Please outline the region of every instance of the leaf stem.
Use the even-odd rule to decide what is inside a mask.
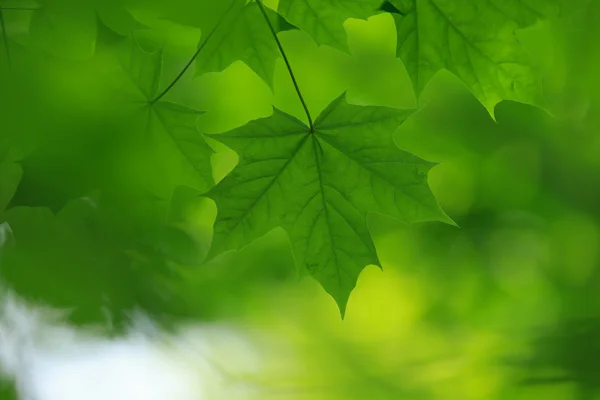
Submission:
[[[268,25],[273,37],[275,40],[285,63],[294,86],[300,101],[301,102],[309,122],[310,132],[314,132],[314,124],[308,108],[306,103],[303,97],[289,61],[283,48],[283,47],[271,22],[269,19],[263,4],[261,0],[255,0]]]
[[[195,61],[203,49],[218,29],[225,19],[228,14],[234,7],[238,0],[232,0],[231,6],[226,10],[217,23],[206,37],[202,43],[195,52],[191,58],[182,70],[174,80],[158,95],[154,99],[150,101],[150,104],[154,104],[163,98],[179,81],[185,74]]]
[[[7,31],[5,23],[3,9],[0,9],[0,22],[5,49],[9,70],[12,69],[12,63],[11,54],[8,41]]]

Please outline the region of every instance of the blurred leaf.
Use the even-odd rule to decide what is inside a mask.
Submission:
[[[198,119],[202,112],[176,103],[161,100],[157,102],[162,68],[163,56],[161,50],[151,53],[146,52],[138,43],[137,37],[132,37],[123,47],[122,65],[126,76],[131,79],[142,98],[142,106],[137,109],[138,115],[134,115],[137,128],[141,130],[137,145],[144,167],[149,167],[145,174],[147,189],[156,195],[169,198],[174,188],[180,185],[187,185],[204,191],[214,184],[210,159],[213,152],[198,129]]]
[[[30,34],[35,43],[44,50],[54,55],[63,55],[75,58],[88,58],[93,56],[95,50],[96,30],[96,16],[92,4],[88,1],[54,0],[47,1],[41,1],[41,6],[33,13],[30,28]]]
[[[17,207],[7,212],[7,220],[14,239],[3,249],[0,275],[5,283],[26,298],[71,311],[69,317],[72,322],[85,324],[110,322],[116,330],[127,321],[128,314],[138,307],[158,318],[170,314],[170,308],[176,303],[177,291],[169,292],[169,281],[178,279],[170,263],[180,263],[186,265],[199,262],[201,256],[196,242],[192,236],[175,226],[165,225],[157,230],[143,233],[125,230],[112,231],[120,227],[108,218],[112,211],[88,198],[70,202],[56,217],[46,208]]]
[[[133,32],[135,28],[141,26],[126,9],[118,6],[118,4],[110,1],[106,2],[106,1],[97,0],[96,11],[99,21],[107,28],[111,31],[121,36],[127,36]]]
[[[23,176],[13,197],[10,202],[10,207],[21,206],[41,206],[48,207],[57,213],[69,200],[83,196],[94,190],[104,186],[110,178],[106,172],[111,170],[110,166],[112,153],[117,147],[118,135],[114,134],[114,125],[95,118],[89,115],[87,121],[79,121],[75,119],[54,125],[49,124],[44,132],[46,138],[40,138],[40,142],[35,150],[18,161],[23,170]],[[86,133],[81,136],[81,131]]]
[[[30,34],[35,43],[50,54],[72,58],[89,58],[93,56],[96,48],[97,26],[98,21],[117,34],[125,36],[132,32],[138,24],[126,9],[123,3],[115,0],[40,0],[40,7],[33,12],[30,27]]]
[[[47,206],[57,213],[69,200],[89,195],[93,190],[123,198],[136,192],[137,202],[142,195],[148,198],[148,204],[155,203],[154,218],[164,219],[166,208],[174,189],[180,185],[187,185],[205,191],[214,184],[211,163],[212,150],[198,129],[198,119],[202,112],[173,102],[163,101],[152,102],[158,92],[162,68],[162,51],[151,53],[144,51],[138,41],[148,48],[156,49],[156,45],[137,35],[122,42],[116,52],[120,65],[106,83],[117,89],[111,92],[113,104],[98,110],[78,109],[76,105],[61,105],[47,113],[45,126],[39,126],[40,142],[35,150],[20,162],[24,170],[24,176],[10,205]],[[133,209],[133,198],[129,198],[132,202],[124,205]],[[144,208],[138,203],[137,210]]]
[[[164,257],[182,265],[196,265],[200,264],[205,255],[198,243],[193,237],[191,232],[187,232],[184,228],[170,225],[162,228],[154,237],[149,240],[149,243],[155,247],[158,253]]]
[[[47,209],[39,208],[16,208],[10,211],[7,218],[14,235],[14,245],[5,249],[2,259],[1,273],[3,281],[15,289],[22,296],[61,308],[74,309],[71,317],[77,322],[103,321],[105,317],[102,312],[103,307],[130,308],[135,304],[132,300],[135,296],[131,271],[123,267],[124,254],[120,257],[107,246],[106,238],[92,236],[85,228],[85,224],[90,224],[89,217],[79,213],[87,213],[86,209],[79,207],[79,211],[66,210],[56,217]],[[69,220],[75,216],[79,221]]]

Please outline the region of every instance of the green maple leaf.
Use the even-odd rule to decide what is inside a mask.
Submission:
[[[138,140],[136,152],[139,156],[138,170],[143,180],[142,184],[153,195],[167,200],[177,186],[186,185],[201,190],[205,190],[214,185],[211,163],[211,157],[214,152],[198,128],[198,117],[203,112],[186,106],[163,100],[156,101],[160,86],[163,54],[161,50],[149,52],[142,48],[135,37],[125,44],[121,57],[121,62],[126,75],[126,81],[133,83],[135,99],[142,105],[135,109],[134,124]]]
[[[220,72],[237,60],[241,60],[268,84],[272,87],[275,63],[279,56],[279,52],[276,43],[273,39],[272,34],[257,4],[253,2],[246,4],[245,0],[236,0],[223,14],[223,18],[208,39],[208,30],[203,30],[203,38],[206,42],[201,54],[196,61],[196,75],[199,76],[209,72]],[[280,21],[277,14],[269,10],[265,10],[276,32],[280,30]]]
[[[365,19],[377,13],[382,1],[378,0],[279,0],[278,12],[288,21],[308,34],[320,45],[327,45],[348,52],[347,35],[343,24],[349,18]]]
[[[213,151],[198,128],[199,111],[170,101],[155,101],[161,81],[162,51],[144,51],[134,37],[122,41],[122,48],[115,48],[115,55],[119,58],[110,74],[104,77],[107,86],[117,88],[110,92],[114,102],[106,111],[107,124],[101,120],[49,125],[46,130],[57,137],[53,140],[40,140],[34,151],[27,155],[21,162],[25,172],[10,205],[47,206],[58,212],[67,201],[98,191],[119,200],[120,206],[144,214],[143,219],[164,219],[174,189],[182,184],[204,191],[214,185],[211,162]]]
[[[170,262],[186,261],[190,257],[194,257],[194,243],[174,226],[166,225],[144,237],[129,232],[131,220],[126,216],[120,216],[116,224],[112,213],[90,199],[78,199],[69,203],[55,215],[48,208],[28,207],[15,207],[8,211],[6,217],[9,229],[9,244],[3,248],[1,275],[3,281],[25,298],[39,300],[56,307],[72,309],[69,319],[80,324],[106,322],[106,308],[113,312],[113,319],[119,320],[136,307],[141,307],[150,313],[163,314],[169,307],[169,302],[158,292],[165,290],[172,276]]]
[[[519,41],[516,30],[530,25],[553,9],[554,0],[391,0],[398,12],[393,13],[397,29],[397,54],[403,60],[418,96],[436,73],[445,68],[460,78],[493,116],[495,104],[503,100],[510,100],[533,104],[542,104],[541,75],[533,65],[531,58]]]
[[[279,55],[277,47],[270,30],[256,2],[248,2],[244,0],[233,0],[216,2],[208,1],[173,0],[173,2],[156,4],[158,14],[169,20],[183,25],[199,28],[202,32],[199,55],[195,59],[195,75],[199,76],[212,72],[221,72],[234,62],[240,60],[247,65],[270,86],[272,87],[275,63]],[[276,33],[294,28],[272,10],[267,8],[266,13]]]
[[[427,174],[434,164],[397,149],[392,134],[413,111],[381,107],[364,107],[348,104],[342,95],[329,105],[316,120],[313,131],[299,120],[277,109],[271,117],[254,121],[240,128],[214,137],[239,153],[240,162],[233,172],[205,195],[216,202],[218,211],[210,257],[225,251],[242,248],[279,225],[289,233],[298,268],[313,275],[337,301],[342,311],[362,269],[368,264],[380,264],[367,225],[367,213],[378,212],[409,222],[432,220],[451,221],[440,208],[427,184]]]

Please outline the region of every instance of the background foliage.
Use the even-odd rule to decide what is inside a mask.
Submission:
[[[318,375],[300,371],[284,377],[277,370],[265,378],[274,399],[292,394],[302,398],[496,398],[593,399],[597,397],[599,217],[600,142],[597,137],[600,8],[596,1],[390,1],[379,12],[380,2],[266,1],[268,16],[292,66],[309,111],[314,119],[344,92],[348,103],[365,107],[418,108],[393,135],[397,146],[421,159],[441,163],[430,170],[428,182],[445,213],[461,228],[435,221],[409,225],[377,213],[368,215],[368,226],[383,272],[371,265],[361,274],[342,323],[337,306],[303,270],[283,228],[259,227],[247,248],[202,262],[209,251],[218,206],[202,195],[217,182],[230,183],[240,156],[220,143],[218,133],[233,137],[262,118],[272,118],[273,106],[310,126],[282,58],[256,3],[247,2],[11,0],[0,2],[3,28],[0,62],[0,205],[2,256],[0,267],[2,281],[25,297],[73,310],[68,317],[76,324],[101,324],[112,333],[122,331],[133,309],[142,308],[170,327],[174,321],[231,318],[272,330],[296,342],[304,360]],[[212,36],[182,79],[158,102],[147,104],[169,85],[212,31]],[[354,282],[349,282],[343,295],[334,296],[343,309]],[[331,181],[352,183],[344,167]],[[275,147],[252,142],[259,155]],[[314,274],[331,294],[328,279]],[[239,142],[221,141],[239,152]]]

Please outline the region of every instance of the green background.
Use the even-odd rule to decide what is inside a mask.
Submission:
[[[23,31],[29,12],[4,11],[17,79],[2,78],[0,134],[0,210],[10,203],[23,169],[25,174],[12,204],[20,206],[0,214],[32,246],[7,252],[0,267],[4,283],[23,296],[60,307],[77,306],[71,321],[84,325],[104,319],[96,293],[107,293],[114,321],[122,324],[120,313],[140,304],[170,328],[183,318],[203,321],[227,319],[264,330],[293,343],[298,354],[282,359],[262,377],[266,399],[600,399],[600,298],[597,294],[600,287],[600,148],[599,125],[600,7],[593,1],[577,5],[558,21],[545,22],[518,33],[543,73],[547,110],[507,101],[496,106],[495,121],[458,79],[443,71],[434,78],[417,104],[407,72],[395,53],[394,21],[389,14],[346,22],[351,55],[317,45],[305,34],[294,29],[279,34],[313,116],[346,90],[351,103],[421,109],[396,131],[397,146],[438,164],[430,174],[429,182],[442,207],[460,227],[437,223],[406,225],[376,214],[368,219],[384,270],[369,265],[360,277],[342,320],[335,302],[310,277],[298,281],[286,234],[277,229],[239,253],[228,254],[200,267],[183,267],[164,262],[164,256],[176,252],[190,258],[201,257],[209,246],[215,205],[180,187],[175,196],[174,219],[185,214],[198,243],[190,245],[175,232],[155,232],[150,207],[141,206],[134,197],[115,214],[103,216],[94,234],[80,235],[77,216],[88,211],[84,197],[95,199],[86,186],[91,176],[114,188],[127,187],[129,175],[105,167],[123,151],[108,89],[115,67],[110,57],[116,39],[114,33],[101,27],[95,57],[78,57],[86,51],[85,37],[71,49],[68,59],[27,52],[31,39]],[[273,91],[240,61],[223,71],[196,78],[189,72],[166,98],[207,112],[200,117],[200,130],[217,134],[271,114],[272,105],[301,119],[306,119],[282,60],[277,61]],[[139,13],[135,16],[165,41],[164,87],[194,52],[199,31]],[[212,160],[217,181],[235,166],[236,154],[216,144],[219,151]],[[123,271],[111,252],[112,247],[142,252],[139,267]],[[129,217],[148,235],[143,244],[161,242],[150,253],[130,247]],[[135,157],[122,159],[122,170],[136,170]],[[43,152],[32,150],[43,142]]]

